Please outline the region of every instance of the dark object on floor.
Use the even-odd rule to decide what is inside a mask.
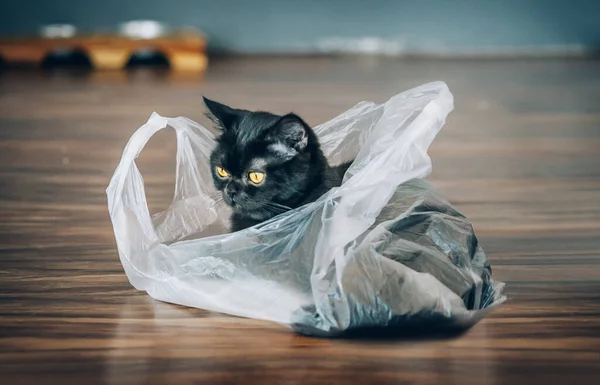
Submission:
[[[4,58],[7,64],[24,64],[40,66],[50,56],[55,56],[58,51],[63,56],[73,51],[86,56],[94,69],[99,70],[121,70],[125,69],[130,59],[139,53],[152,52],[159,53],[168,59],[168,63],[173,71],[202,73],[206,70],[208,63],[206,52],[206,39],[203,34],[186,32],[148,39],[136,39],[115,35],[79,36],[64,38],[21,37],[0,39],[0,56]]]

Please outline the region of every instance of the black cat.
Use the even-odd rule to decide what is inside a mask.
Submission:
[[[333,187],[340,185],[343,177],[351,162],[332,167],[328,163],[321,149],[317,137],[309,125],[298,116],[292,113],[281,116],[266,112],[235,109],[217,102],[204,98],[208,111],[207,115],[221,132],[210,158],[213,178],[216,188],[221,191],[225,202],[232,208],[231,231],[235,232],[260,223],[286,211],[314,201]]]

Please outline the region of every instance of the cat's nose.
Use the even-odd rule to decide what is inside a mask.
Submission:
[[[230,183],[230,184],[227,185],[225,191],[232,201],[235,202],[235,198],[238,193],[238,190],[236,186]]]

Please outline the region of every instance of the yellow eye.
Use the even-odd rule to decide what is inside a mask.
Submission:
[[[265,174],[261,172],[250,172],[248,175],[249,180],[253,183],[255,184],[259,184],[260,183],[264,180]]]
[[[217,166],[216,170],[218,175],[223,178],[229,177],[229,173],[226,171],[221,167]]]

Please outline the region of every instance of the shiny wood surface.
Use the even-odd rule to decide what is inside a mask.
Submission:
[[[236,384],[550,384],[600,384],[600,61],[401,61],[381,59],[254,58],[213,61],[205,79],[140,70],[127,73],[44,72],[9,70],[0,74],[0,382],[4,384],[155,384],[178,383]],[[242,107],[296,112],[315,125],[363,100],[383,101],[397,92],[433,80],[445,80],[455,96],[456,108],[430,151],[435,166],[430,180],[471,219],[498,278],[506,282],[509,301],[463,336],[412,335],[333,340],[304,338],[274,324],[226,316],[157,302],[130,287],[120,265],[107,212],[105,189],[128,138],[155,110],[165,116],[184,115],[204,123],[201,95]],[[139,163],[147,185],[148,198],[153,212],[167,205],[173,192],[174,134],[162,131],[150,142]]]

